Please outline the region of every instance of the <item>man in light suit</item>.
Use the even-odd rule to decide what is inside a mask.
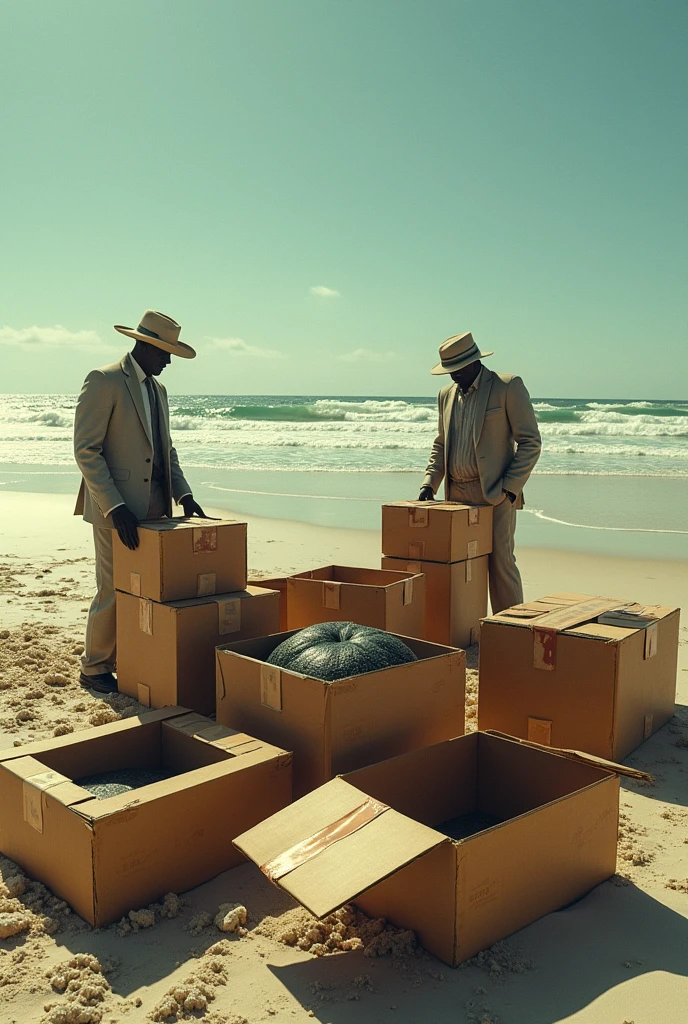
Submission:
[[[449,374],[454,382],[441,390],[438,397],[439,426],[419,497],[421,501],[432,500],[444,478],[446,499],[472,505],[489,504],[493,506],[493,545],[489,560],[489,590],[493,614],[523,601],[523,588],[514,553],[516,510],[523,507],[523,488],[540,455],[541,439],[530,397],[520,377],[495,373],[483,366],[480,360],[494,353],[481,353],[470,332],[447,339],[439,348],[440,362],[430,372],[435,375]]]
[[[114,692],[118,688],[113,673],[116,662],[116,615],[113,582],[112,529],[116,530],[122,542],[132,549],[138,547],[138,521],[172,515],[172,498],[183,507],[185,516],[204,515],[180,469],[178,458],[170,438],[167,392],[155,379],[171,361],[171,354],[185,358],[195,358],[195,350],[179,340],[180,324],[159,312],[147,310],[136,329],[115,325],[117,331],[137,341],[134,349],[119,362],[88,373],[76,406],[74,434],[74,454],[83,477],[75,511],[93,526],[97,591],[89,610],[80,684],[100,692]]]

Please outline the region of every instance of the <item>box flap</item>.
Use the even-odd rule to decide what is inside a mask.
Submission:
[[[236,846],[277,884],[318,917],[325,916],[432,849],[448,841],[447,837],[370,798],[363,792],[338,777],[243,834],[234,841]]]
[[[563,631],[566,635],[582,636],[601,639],[610,642],[617,642],[626,638],[638,632],[637,628],[624,628],[612,625],[607,625],[597,622],[591,622],[567,629]]]
[[[557,756],[580,762],[605,771],[643,781],[655,781],[651,774],[578,750],[554,747],[518,737],[495,730],[489,729],[485,733],[499,738],[512,741],[521,745],[535,748]]]
[[[215,519],[211,517],[202,518],[198,517],[166,517],[155,520],[147,520],[141,523],[141,528],[152,530],[158,532],[163,532],[182,529],[194,529],[206,527],[215,527],[233,525],[246,525],[246,521],[226,519]]]

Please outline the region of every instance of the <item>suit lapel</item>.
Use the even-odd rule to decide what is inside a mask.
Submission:
[[[445,394],[445,398],[443,406],[443,420],[445,440],[445,452],[448,447],[448,441],[450,437],[452,417],[456,393],[458,385],[454,383],[450,385]]]
[[[152,439],[149,432],[141,391],[141,387],[129,354],[122,359],[120,364],[125,377],[126,384],[140,420],[143,429],[149,442],[152,444]]]
[[[170,444],[169,417],[169,413],[166,394],[163,389],[157,381],[153,379],[153,385],[156,393],[159,416],[160,431],[165,453],[169,450]]]
[[[481,434],[494,376],[493,372],[483,367],[483,374],[477,396],[474,424],[474,443],[477,447]]]

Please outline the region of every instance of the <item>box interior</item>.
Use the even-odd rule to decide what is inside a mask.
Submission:
[[[483,733],[473,733],[431,747],[409,752],[381,763],[346,774],[346,781],[375,799],[387,804],[395,810],[455,840],[461,841],[599,781],[600,769]]]
[[[72,780],[92,775],[127,769],[144,769],[162,771],[173,777],[235,757],[232,752],[195,738],[163,721],[144,723],[136,729],[89,738],[41,753],[36,757],[42,764]]]
[[[296,578],[318,580],[352,584],[383,587],[410,577],[414,573],[404,572],[396,572],[389,570],[383,570],[334,565],[297,574]]]

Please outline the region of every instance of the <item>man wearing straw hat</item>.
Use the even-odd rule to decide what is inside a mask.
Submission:
[[[171,443],[166,389],[155,380],[175,355],[187,359],[196,357],[194,349],[179,340],[180,324],[158,312],[147,309],[136,329],[115,324],[115,330],[137,341],[132,351],[117,363],[89,372],[75,408],[74,454],[83,477],[75,511],[93,526],[97,591],[89,610],[80,681],[83,686],[105,693],[118,690],[113,672],[116,662],[116,619],[113,579],[112,529],[116,530],[122,542],[132,549],[138,547],[138,521],[172,515],[172,498],[183,507],[185,516],[204,515],[180,469],[177,453]]]
[[[493,506],[493,543],[489,561],[489,580],[490,600],[493,614],[523,601],[523,588],[514,553],[516,510],[523,507],[523,488],[540,455],[541,439],[529,394],[520,377],[492,372],[481,364],[481,359],[494,354],[480,352],[471,332],[448,338],[439,348],[440,362],[430,372],[435,375],[449,374],[453,382],[441,390],[438,397],[439,426],[419,497],[421,501],[432,500],[443,479],[446,499],[472,505],[489,504]]]

